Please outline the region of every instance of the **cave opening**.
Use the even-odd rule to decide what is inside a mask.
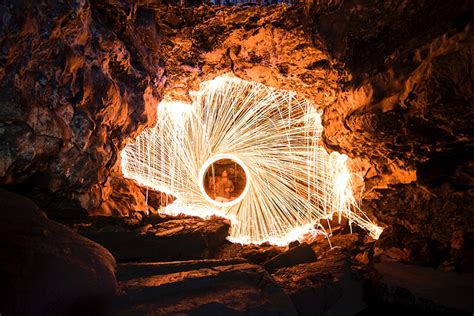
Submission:
[[[474,205],[473,62],[472,1],[281,0],[59,1],[9,1],[0,4],[0,275],[0,315],[383,315],[399,314],[472,315],[474,311]]]
[[[246,81],[231,75],[223,75],[200,84],[200,89],[191,93],[193,104],[165,101],[158,106],[158,121],[155,127],[145,130],[125,147],[121,154],[121,165],[124,176],[153,189],[166,192],[176,197],[175,201],[162,209],[163,213],[196,215],[205,218],[211,215],[219,215],[232,221],[229,239],[234,242],[260,244],[266,242],[284,246],[295,240],[303,240],[309,234],[331,235],[320,229],[320,221],[338,216],[340,225],[342,216],[348,219],[348,225],[356,224],[367,230],[372,237],[377,239],[383,230],[365,215],[360,208],[351,179],[352,175],[347,163],[348,157],[335,151],[330,153],[322,146],[321,137],[322,132],[321,113],[315,106],[292,91],[272,88],[256,82]],[[236,168],[221,166],[227,161]],[[238,170],[244,179],[237,180]],[[233,174],[235,184],[230,178]],[[241,191],[235,196],[236,189]]]

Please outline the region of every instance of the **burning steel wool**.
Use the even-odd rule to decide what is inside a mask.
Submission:
[[[372,237],[378,238],[383,230],[368,219],[359,207],[353,191],[350,172],[346,164],[348,157],[335,152],[329,153],[321,146],[321,136],[323,129],[320,112],[314,106],[291,91],[273,89],[262,84],[246,81],[226,75],[201,84],[199,91],[192,93],[193,104],[162,101],[158,107],[158,122],[154,128],[147,129],[123,149],[121,165],[125,177],[134,179],[140,184],[177,197],[176,201],[164,208],[164,212],[170,214],[181,213],[203,217],[218,215],[230,219],[232,224],[230,240],[242,243],[261,243],[267,241],[274,244],[283,245],[312,231],[320,220],[332,217],[334,213],[347,217],[350,223],[355,223],[368,231]]]

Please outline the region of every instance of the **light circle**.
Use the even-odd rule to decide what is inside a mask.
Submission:
[[[251,179],[250,178],[250,173],[245,163],[239,158],[234,155],[230,154],[218,154],[208,159],[202,166],[200,170],[198,178],[199,186],[201,193],[206,200],[207,201],[212,204],[219,207],[229,207],[237,204],[241,202],[249,191]],[[233,200],[226,202],[220,202],[215,200],[208,195],[204,186],[205,181],[205,177],[209,168],[213,164],[218,161],[225,159],[232,160],[242,168],[244,172],[246,177],[246,181],[245,188],[239,196]]]

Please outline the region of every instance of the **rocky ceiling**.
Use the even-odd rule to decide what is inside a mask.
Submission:
[[[324,109],[324,140],[327,148],[345,153],[353,159],[353,169],[366,177],[366,192],[362,207],[386,227],[386,242],[413,247],[426,242],[445,247],[457,236],[472,240],[474,205],[473,57],[472,8],[469,1],[448,1],[441,3],[420,0],[407,2],[362,0],[315,1],[289,6],[211,6],[183,7],[145,0],[133,5],[125,1],[91,1],[73,3],[29,2],[2,5],[0,86],[0,180],[3,186],[30,197],[53,217],[75,217],[90,214],[121,215],[144,207],[144,190],[121,177],[117,162],[123,144],[156,121],[156,106],[160,99],[189,100],[188,91],[197,89],[200,82],[228,72],[245,79],[295,91]],[[160,194],[154,194],[157,206],[160,202]]]

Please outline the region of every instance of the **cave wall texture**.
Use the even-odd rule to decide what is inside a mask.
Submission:
[[[294,90],[323,109],[324,140],[327,148],[345,153],[353,159],[353,169],[365,178],[366,189],[363,208],[376,216],[378,220],[390,227],[386,231],[388,243],[406,245],[406,255],[415,260],[435,260],[437,247],[447,246],[459,239],[472,239],[472,221],[474,217],[473,162],[473,37],[469,17],[473,13],[468,1],[445,2],[417,1],[406,3],[395,1],[320,1],[293,6],[234,8],[204,7],[193,9],[171,7],[157,13],[163,37],[162,45],[168,78],[164,98],[188,100],[188,89],[198,89],[199,82],[223,73],[233,73],[244,79],[257,81],[274,87]]]
[[[114,1],[16,1],[1,5],[2,21],[0,28],[1,58],[0,83],[1,87],[0,104],[0,182],[7,185],[15,185],[14,189],[29,194],[42,208],[59,215],[72,211],[78,213],[87,211],[118,214],[105,203],[115,191],[120,191],[123,183],[111,176],[111,170],[116,168],[117,157],[128,136],[135,136],[145,127],[154,125],[156,118],[156,105],[159,101],[164,69],[160,63],[159,45],[160,37],[154,21],[154,12],[141,7]],[[134,198],[128,206],[134,206]]]
[[[181,7],[147,0],[132,6],[125,1],[110,0],[36,4],[27,1],[1,6],[3,22],[0,27],[1,57],[0,80],[0,181],[4,186],[30,196],[50,214],[83,213],[118,215],[143,207],[143,192],[131,182],[121,178],[117,163],[120,150],[128,139],[156,121],[156,105],[161,98],[189,100],[188,91],[197,89],[200,82],[230,71],[243,79],[256,81],[279,88],[292,89],[323,109],[324,138],[327,148],[345,153],[353,159],[353,169],[365,177],[366,190],[363,208],[387,226],[383,243],[403,244],[406,255],[415,261],[434,256],[439,246],[460,250],[468,240],[473,240],[474,178],[473,38],[470,1],[407,1],[343,0],[307,2],[291,6],[211,6]]]

